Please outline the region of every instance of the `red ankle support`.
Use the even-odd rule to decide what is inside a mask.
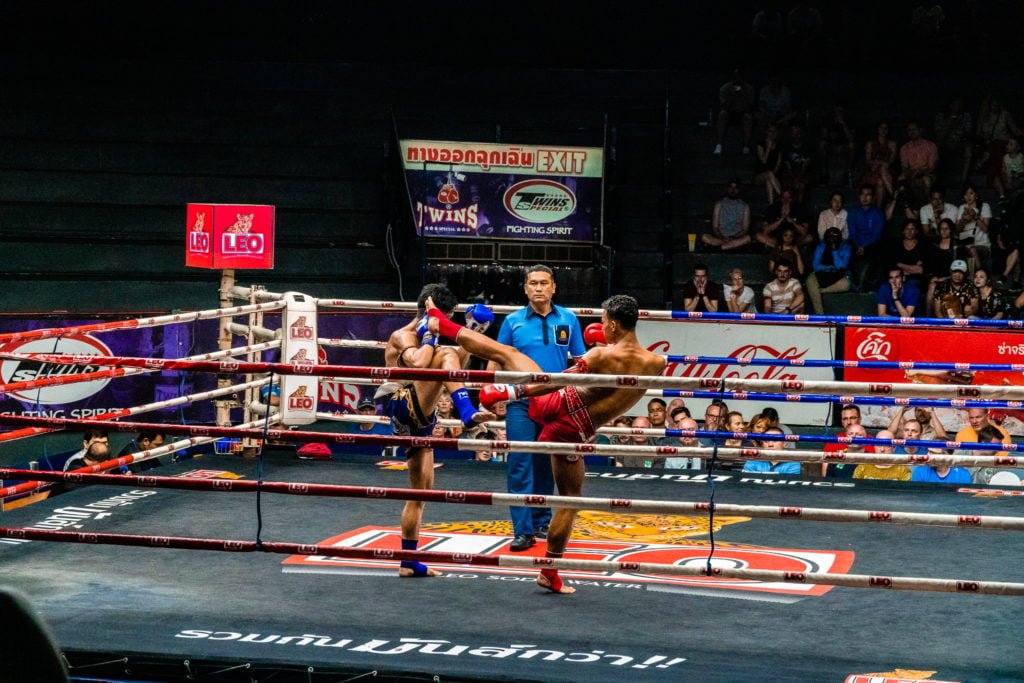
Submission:
[[[439,322],[439,330],[440,334],[447,337],[452,340],[457,340],[458,335],[464,328],[451,320],[438,309],[431,309],[426,312],[431,317],[436,318]]]

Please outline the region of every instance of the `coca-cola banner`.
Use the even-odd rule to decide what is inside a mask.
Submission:
[[[850,327],[845,330],[844,358],[849,360],[985,363],[1024,363],[1024,337],[1020,333],[965,330],[954,331],[934,329]],[[930,384],[997,385],[1024,385],[1024,375],[1019,372],[970,371],[939,371],[913,369],[877,370],[850,368],[845,370],[844,379],[851,381],[906,382]],[[903,411],[901,407],[879,406],[862,406],[863,424],[876,428],[888,427],[895,413]],[[951,437],[960,429],[967,426],[966,411],[949,408],[936,408],[935,413]],[[1024,436],[1024,410],[992,410],[994,418],[1003,420],[1001,425],[1011,434]]]
[[[401,140],[400,144],[404,171],[416,230],[420,236],[549,240],[601,242],[603,195],[603,148],[592,147],[538,146],[416,140]]]
[[[827,359],[833,357],[833,330],[826,328],[797,328],[785,325],[733,325],[708,322],[671,322],[641,321],[636,328],[640,344],[655,352],[676,355],[731,357],[751,359]],[[821,368],[766,365],[767,366],[687,364],[669,363],[665,375],[687,377],[766,379],[805,381],[811,380],[828,381],[834,378],[831,368]],[[726,400],[730,410],[738,410],[748,419],[769,405],[778,410],[781,422],[804,425],[824,425],[829,415],[829,404]],[[709,399],[685,399],[695,419],[701,421]]]

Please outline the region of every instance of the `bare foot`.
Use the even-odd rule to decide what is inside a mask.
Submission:
[[[537,577],[537,584],[546,589],[555,593],[566,594],[571,594],[576,592],[576,588],[563,584],[559,578],[559,584],[557,587],[544,575],[542,574]]]
[[[401,567],[399,571],[399,576],[402,578],[422,578],[443,576],[442,572],[428,567],[426,573],[416,573],[414,569],[412,568]]]

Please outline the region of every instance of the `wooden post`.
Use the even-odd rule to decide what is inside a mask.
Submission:
[[[235,284],[235,269],[223,269],[220,284],[220,308],[228,308],[234,306],[234,298],[231,291]],[[232,335],[229,326],[233,319],[231,316],[219,318],[218,349],[225,350],[232,348]],[[226,427],[231,425],[230,412],[232,401],[225,399],[216,400],[216,420],[217,426]],[[230,387],[232,383],[231,378],[226,376],[218,376],[218,388]]]

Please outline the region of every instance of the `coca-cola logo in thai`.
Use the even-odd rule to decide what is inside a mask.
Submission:
[[[888,361],[895,353],[894,345],[892,341],[888,339],[886,332],[878,330],[872,330],[866,334],[864,339],[857,344],[855,352],[858,359],[863,360],[871,360]]]

